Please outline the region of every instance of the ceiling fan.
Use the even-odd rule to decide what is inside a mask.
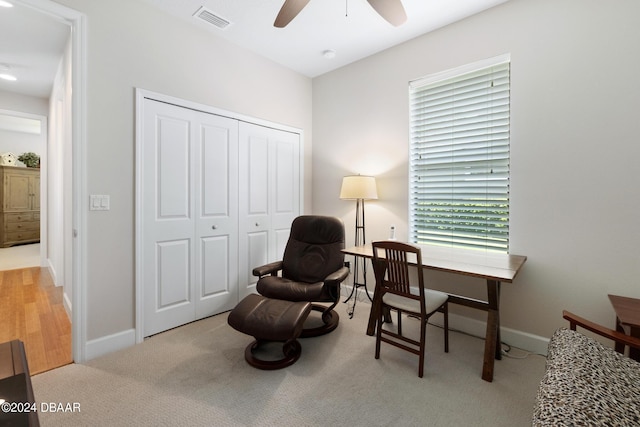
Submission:
[[[404,8],[400,0],[367,0],[368,2],[380,16],[394,26],[398,26],[404,23],[407,18]],[[274,27],[282,28],[288,25],[311,0],[285,0],[283,5],[278,14],[274,23]]]

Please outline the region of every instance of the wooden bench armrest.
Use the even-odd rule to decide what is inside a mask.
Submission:
[[[590,321],[565,310],[563,310],[563,318],[569,321],[571,330],[576,330],[576,326],[579,326],[596,334],[612,340],[617,343],[640,349],[640,338],[635,338],[612,329],[607,328],[603,326]]]

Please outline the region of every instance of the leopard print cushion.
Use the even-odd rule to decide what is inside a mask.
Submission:
[[[532,425],[539,426],[640,426],[640,363],[626,357],[605,346],[593,339],[574,331],[563,328],[555,332],[549,343],[546,371],[538,390]]]

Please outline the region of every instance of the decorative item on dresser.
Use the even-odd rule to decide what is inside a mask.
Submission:
[[[14,154],[10,152],[5,152],[7,153],[0,154],[0,165],[15,166],[17,158]]]
[[[40,238],[40,170],[36,168],[31,168],[8,166],[0,166],[0,247],[9,247],[16,244],[39,242]]]
[[[28,152],[21,154],[17,159],[21,162],[27,167],[32,168],[39,168],[40,166],[40,156],[37,154],[33,152]]]

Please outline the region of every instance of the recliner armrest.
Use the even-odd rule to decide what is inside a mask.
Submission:
[[[282,260],[274,262],[261,266],[257,267],[252,270],[252,274],[257,277],[261,277],[269,274],[276,275],[278,271],[282,270],[283,265],[283,261]]]
[[[328,276],[324,279],[324,284],[328,286],[339,286],[341,282],[345,280],[348,276],[350,271],[348,267],[341,267],[341,268]]]

